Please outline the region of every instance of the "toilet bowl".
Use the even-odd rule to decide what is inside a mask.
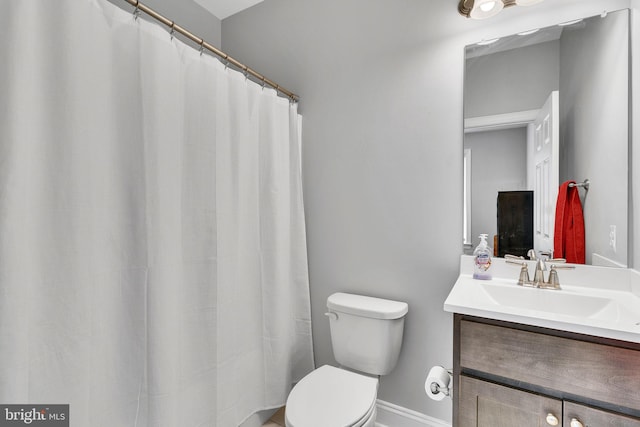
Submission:
[[[375,426],[378,376],[388,374],[396,365],[401,347],[405,315],[408,311],[408,305],[403,302],[343,293],[334,293],[327,300],[328,316],[330,320],[331,341],[335,359],[345,369],[325,365],[313,371],[296,384],[287,399],[285,413],[285,423],[287,427],[371,427]]]
[[[287,400],[285,414],[285,422],[287,427],[371,427],[375,424],[378,379],[327,365],[324,365],[305,377],[294,387]]]

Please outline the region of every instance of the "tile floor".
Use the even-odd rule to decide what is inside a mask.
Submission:
[[[285,427],[284,414],[284,410],[285,408],[283,407],[276,412],[262,427]]]

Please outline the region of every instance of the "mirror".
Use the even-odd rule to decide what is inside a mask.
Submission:
[[[518,242],[503,244],[524,250],[531,242],[537,252],[553,246],[558,185],[569,180],[581,185],[588,179],[588,185],[577,187],[584,221],[584,250],[586,264],[627,267],[628,218],[629,122],[629,10],[621,10],[599,16],[467,46],[465,52],[464,110],[465,124],[464,148],[465,190],[465,253],[472,253],[481,233],[497,236],[500,222],[501,236],[506,232]],[[548,156],[542,161],[534,160],[554,136]]]

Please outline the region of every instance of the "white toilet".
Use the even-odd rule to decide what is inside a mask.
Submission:
[[[335,293],[328,298],[327,305],[330,322],[331,338],[335,359],[343,368],[325,365],[313,371],[296,384],[288,397],[285,412],[286,427],[374,427],[376,415],[376,403],[379,375],[385,375],[392,371],[396,364],[401,348],[405,315],[408,311],[407,303],[344,293]]]

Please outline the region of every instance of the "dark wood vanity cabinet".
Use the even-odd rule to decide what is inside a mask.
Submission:
[[[569,427],[640,427],[640,345],[590,336],[455,314],[454,319],[454,404],[453,427],[541,427],[550,425]]]

